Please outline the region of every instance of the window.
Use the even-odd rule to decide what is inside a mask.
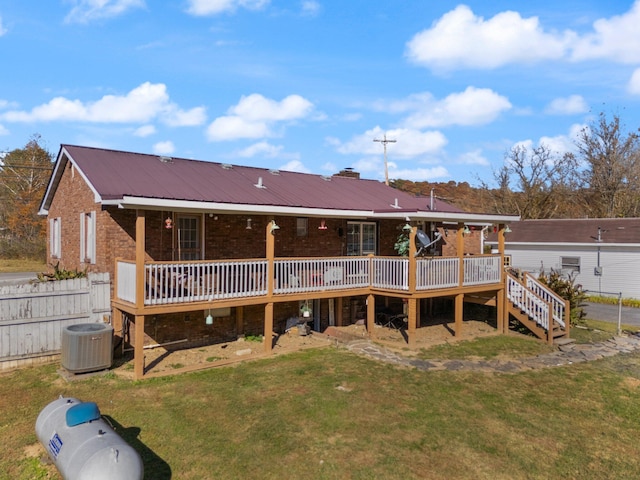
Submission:
[[[49,236],[50,256],[53,258],[61,258],[61,217],[49,219]]]
[[[296,219],[296,228],[297,236],[300,237],[306,237],[308,234],[308,218],[304,217],[300,217]]]
[[[563,271],[580,273],[580,257],[561,257],[561,270]]]
[[[199,260],[201,257],[201,243],[200,216],[190,215],[182,215],[177,217],[177,227],[175,230],[176,234],[177,256],[177,260]]]
[[[377,245],[376,226],[375,222],[348,222],[347,227],[347,255],[362,255],[375,254]]]
[[[80,214],[80,263],[87,263],[96,264],[96,212],[92,210],[92,212]]]

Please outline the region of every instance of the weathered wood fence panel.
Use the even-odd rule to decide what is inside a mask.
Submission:
[[[56,355],[60,352],[62,332],[66,326],[81,323],[91,323],[102,322],[105,316],[110,315],[110,281],[108,273],[91,273],[87,278],[0,286],[0,370],[34,362],[25,360]]]

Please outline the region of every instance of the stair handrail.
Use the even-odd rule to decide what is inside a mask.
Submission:
[[[549,302],[531,290],[522,282],[507,271],[506,279],[507,283],[506,290],[508,300],[529,316],[537,324],[549,332],[550,329],[550,306]]]
[[[540,297],[551,304],[553,319],[564,328],[566,328],[565,315],[565,309],[566,301],[547,286],[543,284],[530,274],[526,272],[524,274],[524,279],[526,287],[536,293]]]

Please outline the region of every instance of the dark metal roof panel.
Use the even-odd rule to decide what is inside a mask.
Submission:
[[[603,218],[599,219],[561,219],[527,220],[510,223],[511,232],[506,235],[506,243],[596,243],[598,236],[598,228],[601,228],[601,237],[602,243],[640,243],[640,218]],[[492,241],[497,240],[494,233],[488,240]]]
[[[283,171],[275,172],[269,169],[222,164],[218,163],[77,146],[62,145],[103,199],[118,199],[128,196],[164,199],[272,206],[301,207],[327,209],[390,211],[429,211],[429,197],[417,197],[390,187],[378,181],[335,176],[327,178],[322,176]],[[436,210],[446,212],[463,212],[457,208],[438,200]],[[391,209],[396,200],[401,209]],[[264,188],[255,187],[261,180]]]

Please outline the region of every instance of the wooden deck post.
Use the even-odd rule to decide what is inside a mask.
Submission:
[[[507,333],[508,327],[508,312],[506,308],[505,301],[505,290],[501,289],[496,292],[496,304],[497,326],[497,331],[503,334]],[[502,283],[504,284],[504,280]]]
[[[498,331],[503,334],[508,333],[509,327],[509,312],[506,295],[506,285],[507,277],[504,266],[505,260],[505,224],[499,224],[498,229],[498,249],[500,257],[500,266],[502,290],[498,291],[496,299],[497,304],[498,326]]]
[[[144,343],[145,333],[144,329],[145,319],[145,315],[135,315],[134,319],[135,325],[134,352],[134,378],[138,380],[142,379],[144,375]]]
[[[463,317],[464,295],[463,293],[455,295],[455,336],[458,337],[462,335]]]
[[[274,303],[270,302],[265,305],[265,312],[264,335],[264,353],[269,356],[272,352],[273,340],[273,321]]]
[[[457,226],[456,241],[456,245],[457,253],[459,260],[459,285],[461,288],[464,284],[464,223],[458,223]]]
[[[367,331],[370,337],[371,338],[375,338],[375,331],[374,333],[375,325],[375,297],[373,294],[369,294],[366,301],[367,307]]]
[[[145,285],[145,253],[146,249],[145,228],[145,211],[138,209],[136,212],[136,234],[135,243],[136,249],[135,253],[136,257],[136,307],[139,309],[144,307]]]
[[[409,348],[414,349],[416,346],[416,337],[417,315],[418,310],[417,305],[418,301],[414,296],[408,299],[407,319],[408,323],[407,330],[408,344]]]
[[[239,306],[237,307],[236,308],[236,332],[238,336],[244,334],[244,308],[243,306]]]

